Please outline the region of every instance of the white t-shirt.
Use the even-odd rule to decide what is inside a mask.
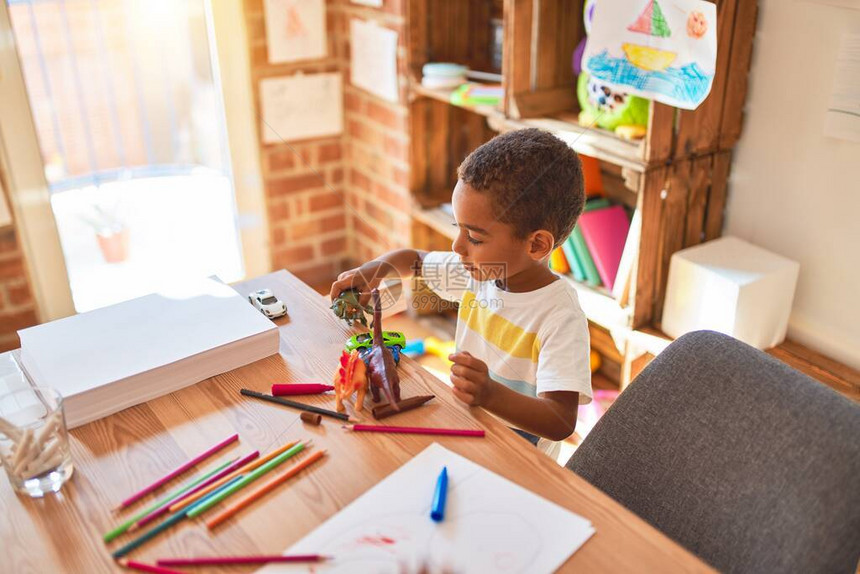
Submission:
[[[499,289],[494,282],[474,280],[454,252],[431,252],[424,257],[422,275],[429,288],[445,300],[460,302],[455,342],[458,351],[466,351],[487,364],[492,379],[518,392],[533,397],[549,391],[578,391],[580,404],[586,404],[592,401],[589,336],[586,318],[579,304],[576,290],[562,278],[532,292],[514,293]],[[552,442],[542,439],[541,449],[547,451]]]

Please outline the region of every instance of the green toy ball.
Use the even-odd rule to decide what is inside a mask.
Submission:
[[[593,123],[601,128],[613,131],[620,126],[647,126],[649,110],[649,100],[620,91],[597,79],[591,78],[588,73],[584,72],[579,75],[577,86],[577,96],[582,112],[579,122],[589,125]]]

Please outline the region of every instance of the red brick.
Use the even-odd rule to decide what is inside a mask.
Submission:
[[[288,195],[288,194],[311,189],[319,188],[324,186],[324,182],[321,176],[315,173],[271,180],[268,184],[269,195],[274,196]]]
[[[408,154],[406,145],[397,139],[390,136],[385,136],[384,147],[384,151],[390,158],[398,160],[405,163],[408,162]]]
[[[318,151],[320,163],[328,163],[342,160],[342,151],[340,143],[328,144],[320,145]]]
[[[295,153],[291,150],[286,151],[270,152],[268,155],[268,160],[269,170],[273,172],[284,170],[291,169],[296,165]]]
[[[275,263],[274,267],[277,269],[290,265],[304,263],[313,260],[313,249],[311,245],[301,245],[280,250],[275,253],[274,259]]]
[[[371,192],[371,182],[365,175],[358,171],[352,168],[351,173],[351,180],[353,185],[359,189],[365,191],[369,193]]]
[[[264,19],[262,13],[258,14],[246,14],[246,23],[247,37],[250,43],[253,43],[257,41],[265,41],[266,37]]]
[[[0,314],[0,322],[3,326],[4,332],[17,331],[37,324],[38,322],[36,314],[34,310],[30,309],[16,312]]]
[[[9,229],[4,232],[0,232],[0,254],[5,253],[10,253],[15,251],[18,249],[18,245],[16,235],[14,229]]]
[[[342,168],[338,167],[330,171],[330,181],[335,185],[339,185],[343,183],[344,177],[344,172]]]
[[[288,219],[290,216],[290,209],[288,204],[286,201],[278,200],[270,200],[268,203],[268,214],[270,222],[271,223]]]
[[[392,178],[394,182],[398,185],[408,189],[409,185],[409,173],[405,170],[395,166],[392,166]]]
[[[335,238],[326,240],[321,243],[321,252],[323,256],[329,256],[342,253],[346,250],[346,237]]]
[[[357,114],[363,114],[364,100],[360,95],[353,93],[347,93],[345,96],[345,106],[347,111],[354,112]]]
[[[342,207],[344,202],[343,193],[339,192],[327,192],[314,195],[309,200],[309,206],[311,212],[323,211],[337,207]]]
[[[406,130],[405,119],[399,114],[391,108],[369,100],[367,111],[368,116],[375,121],[389,128],[402,131]]]
[[[321,220],[321,229],[323,233],[327,233],[335,231],[341,231],[346,229],[346,219],[345,214],[341,213],[339,214],[330,216]]]
[[[290,224],[287,228],[289,238],[294,242],[299,241],[312,241],[320,232],[321,228],[321,224],[320,220],[312,220],[308,221],[296,222]]]
[[[287,235],[286,231],[284,227],[279,226],[272,229],[272,243],[273,247],[281,246],[285,244],[287,239]]]
[[[252,69],[257,69],[269,65],[268,60],[268,46],[263,44],[264,45],[256,45],[251,47],[251,65]]]
[[[7,287],[7,301],[11,307],[18,307],[33,303],[31,291],[28,284],[26,282],[19,285],[11,286]]]
[[[351,136],[358,139],[362,139],[363,135],[364,127],[360,122],[350,119],[349,119],[347,123],[347,133]]]
[[[4,261],[0,261],[0,279],[5,279],[16,278],[26,276],[21,258],[16,257]]]

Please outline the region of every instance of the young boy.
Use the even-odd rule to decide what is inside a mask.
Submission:
[[[475,150],[460,166],[452,200],[458,235],[450,252],[426,252],[409,249],[392,251],[340,275],[330,290],[332,298],[352,286],[366,294],[386,276],[419,274],[440,297],[460,303],[451,378],[454,396],[469,406],[480,406],[509,423],[535,444],[551,455],[559,452],[556,443],[574,432],[578,405],[588,403],[591,398],[588,325],[572,286],[548,269],[549,256],[570,234],[584,206],[583,178],[579,158],[566,144],[549,133],[529,128],[500,135]]]

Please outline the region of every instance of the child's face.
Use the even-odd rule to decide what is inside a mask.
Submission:
[[[476,280],[483,281],[507,278],[522,272],[534,265],[541,254],[535,254],[532,238],[519,239],[515,235],[513,226],[495,219],[489,195],[476,191],[459,180],[452,194],[452,202],[454,214],[459,233],[452,246],[452,250],[460,256],[464,265]]]

